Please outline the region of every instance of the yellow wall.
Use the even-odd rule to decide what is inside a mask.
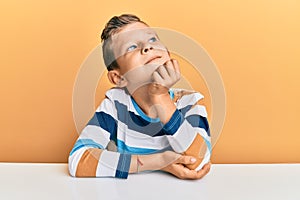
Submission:
[[[23,1],[11,0],[0,3],[0,45],[1,64],[0,79],[1,83],[0,126],[0,161],[23,162],[67,162],[68,154],[78,136],[76,132],[72,114],[72,93],[74,81],[81,64],[91,50],[100,43],[99,35],[107,20],[114,15],[125,13],[134,13],[153,26],[165,27],[179,31],[193,38],[205,48],[218,66],[224,82],[227,98],[227,108],[226,119],[223,131],[213,151],[212,163],[223,163],[300,162],[300,131],[298,117],[300,110],[299,102],[300,98],[300,38],[300,2],[296,0],[275,1],[269,0],[240,1],[236,0],[224,1],[167,1],[155,0],[145,3],[136,0],[112,1]],[[101,96],[97,90],[96,101]]]

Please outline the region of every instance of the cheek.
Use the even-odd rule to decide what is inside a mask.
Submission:
[[[141,66],[143,63],[142,64],[142,59],[140,53],[141,52],[135,51],[131,53],[130,53],[126,59],[126,60],[128,64],[129,66],[130,64],[130,68],[133,68]]]
[[[165,52],[164,56],[164,60],[165,62],[171,59],[169,53],[167,52]]]
[[[167,48],[162,44],[157,44],[155,48],[156,49],[158,50],[156,51],[160,51],[160,53],[162,56],[161,62],[164,62],[159,64],[163,64],[167,61],[170,60],[170,56]]]
[[[151,81],[152,77],[152,73],[153,73],[152,69],[151,69],[147,66],[140,66],[142,67],[137,67],[132,69],[129,71],[124,75],[127,80],[128,80],[129,84],[131,84],[135,85],[139,84],[143,85],[145,83],[149,83]]]
[[[158,64],[161,65],[165,64],[169,59],[170,61],[170,57],[167,51],[164,51],[161,53],[162,57],[161,59],[160,59]]]
[[[121,73],[123,73],[123,74],[131,70],[136,67],[140,66],[141,65],[139,57],[140,56],[136,53],[129,53],[131,54],[127,54],[118,58],[117,61],[121,69]]]

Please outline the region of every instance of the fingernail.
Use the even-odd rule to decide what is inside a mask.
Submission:
[[[191,162],[193,163],[197,161],[196,160],[195,158],[191,158]]]

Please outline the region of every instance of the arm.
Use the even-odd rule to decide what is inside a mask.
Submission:
[[[147,170],[161,170],[172,174],[178,178],[183,179],[199,179],[206,175],[209,172],[210,168],[210,163],[205,165],[201,170],[197,171],[188,169],[183,165],[194,164],[196,159],[191,156],[186,156],[178,154],[172,151],[164,151],[166,152],[156,154],[146,155],[134,155],[132,156],[130,168],[129,173],[136,173],[138,168],[138,172],[144,171]],[[138,158],[140,162],[137,161],[137,156]],[[140,165],[139,167],[136,165]],[[140,163],[142,164],[137,164]]]
[[[207,118],[206,120],[207,114],[204,106],[199,103],[203,96],[201,94],[191,93],[179,100],[178,107],[183,109],[184,112],[180,112],[170,98],[168,92],[168,88],[175,84],[179,80],[180,76],[179,66],[177,61],[172,59],[165,64],[165,66],[160,66],[153,74],[154,84],[150,85],[149,90],[151,99],[156,108],[157,113],[162,122],[165,124],[164,128],[169,135],[173,135],[169,139],[171,145],[176,152],[185,155],[190,155],[198,158],[196,163],[187,165],[188,168],[198,170],[202,168],[200,165],[203,159],[199,157],[202,143],[203,145],[204,141],[207,146],[207,154],[204,162],[208,162],[211,152],[209,128]]]
[[[113,141],[116,141],[116,135],[117,125],[115,120],[116,116],[112,102],[108,99],[105,99],[102,103],[86,126],[82,131],[73,148],[69,156],[69,171],[72,176],[79,177],[106,177],[127,178],[129,173],[136,173],[138,168],[137,163],[137,155],[126,154],[118,153]],[[143,164],[143,165],[139,167],[139,171],[152,170],[158,170],[163,168],[177,160],[181,155],[164,152],[165,153],[160,153],[148,155],[139,155],[139,158]]]
[[[131,159],[131,154],[123,154],[113,151],[107,150],[109,142],[116,140],[117,124],[115,120],[115,112],[113,104],[110,100],[106,98],[97,109],[93,116],[87,124],[82,131],[73,148],[69,156],[69,171],[72,176],[81,177],[85,176],[92,177],[108,177],[127,178]]]
[[[166,62],[165,65],[160,66],[152,75],[154,83],[151,83],[148,88],[149,94],[150,99],[156,111],[157,115],[160,119],[163,124],[165,124],[169,121],[176,110],[176,107],[173,102],[170,98],[170,96],[168,92],[170,87],[180,80],[180,73],[179,66],[178,62],[174,59],[170,59],[172,60]]]
[[[210,132],[208,123],[207,119],[207,115],[205,107],[200,103],[202,96],[198,93],[192,93],[186,95],[182,97],[177,102],[177,106],[178,106],[168,122],[164,125],[164,129],[168,135],[168,139],[174,151],[181,154],[195,157],[197,159],[196,163],[185,165],[190,169],[200,170],[204,164],[209,162],[211,152],[210,139]],[[206,146],[206,153],[205,156],[202,148]],[[202,153],[200,156],[200,151]]]
[[[174,152],[170,151],[166,151],[162,153],[153,154],[147,155],[140,155],[120,154],[116,152],[110,152],[106,150],[99,148],[94,148],[82,147],[76,150],[78,147],[78,141],[75,145],[73,150],[70,155],[69,160],[69,167],[71,175],[77,177],[108,177],[106,176],[121,178],[127,178],[128,173],[135,173],[150,170],[162,170],[173,174],[179,178],[184,179],[195,179],[203,177],[209,170],[209,166],[199,172],[195,172],[194,170],[188,170],[182,166],[185,164],[191,164],[195,162],[191,156],[183,156]],[[139,164],[137,160],[139,156]]]

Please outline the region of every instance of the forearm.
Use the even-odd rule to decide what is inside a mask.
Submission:
[[[131,157],[131,161],[129,171],[129,173],[136,173],[149,170],[158,170],[164,166],[165,164],[164,165],[163,153],[155,153],[157,154],[141,155],[132,155]]]
[[[176,109],[176,107],[172,100],[171,99],[169,94],[167,92],[166,94],[162,94],[153,96],[152,95],[151,100],[155,108],[158,118],[160,118],[161,122],[164,124],[166,124],[171,118]]]
[[[156,170],[160,170],[164,168],[172,163],[178,159],[181,155],[176,153],[172,151],[164,151],[166,152],[152,154],[144,155],[132,155],[131,160],[130,168],[129,169],[129,173],[136,173],[149,170],[152,171]]]

